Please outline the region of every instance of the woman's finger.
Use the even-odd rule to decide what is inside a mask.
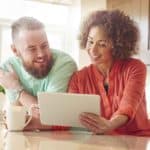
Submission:
[[[85,123],[89,125],[91,127],[99,129],[98,128],[98,124],[96,123],[92,120],[86,117],[82,117],[81,115],[80,119],[81,123]]]
[[[87,113],[83,113],[79,116],[82,118],[87,118],[87,119],[92,121],[95,126],[97,126],[99,123],[99,116],[97,116]]]

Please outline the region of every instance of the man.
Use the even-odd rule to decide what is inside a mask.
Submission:
[[[50,49],[46,33],[44,29],[44,25],[39,21],[33,18],[29,17],[22,17],[12,24],[11,29],[12,27],[12,43],[11,48],[15,56],[11,58],[1,66],[0,73],[0,83],[6,90],[6,94],[11,103],[18,103],[25,106],[29,108],[32,105],[37,105],[37,92],[45,91],[56,92],[66,92],[69,79],[73,73],[77,69],[75,63],[70,56],[62,52]],[[31,122],[26,129],[51,129],[51,127],[42,125],[40,122],[38,109],[34,108],[33,111],[33,118]]]

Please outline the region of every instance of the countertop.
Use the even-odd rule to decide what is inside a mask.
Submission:
[[[30,132],[8,132],[8,131],[4,129],[0,131],[0,150],[150,150],[150,137],[142,137],[119,135],[115,136],[105,135],[93,135],[92,133],[84,131],[50,131]]]

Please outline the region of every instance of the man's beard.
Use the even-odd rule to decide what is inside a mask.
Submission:
[[[38,79],[40,79],[46,77],[50,71],[53,65],[53,61],[52,56],[51,58],[47,58],[47,62],[46,65],[41,66],[40,69],[33,66],[33,65],[25,63],[22,59],[23,65],[26,71],[34,77]]]

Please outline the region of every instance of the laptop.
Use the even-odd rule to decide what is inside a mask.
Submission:
[[[45,125],[58,125],[76,127],[83,127],[80,122],[79,119],[79,115],[83,112],[89,112],[97,114],[100,114],[100,97],[97,95],[82,94],[62,93],[55,93],[45,92],[41,92],[37,94],[38,98],[38,101],[40,116],[41,123]]]

